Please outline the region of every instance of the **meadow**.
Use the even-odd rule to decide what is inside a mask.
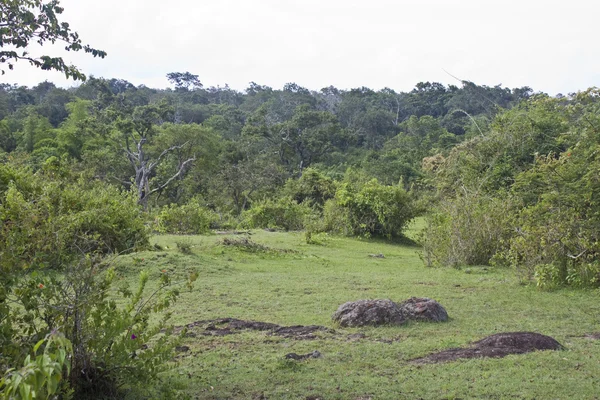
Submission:
[[[184,289],[173,311],[172,324],[182,327],[191,324],[172,368],[162,378],[171,385],[183,389],[190,399],[467,399],[474,398],[497,399],[597,399],[600,383],[600,342],[588,336],[599,331],[600,306],[598,290],[570,290],[541,291],[534,286],[519,284],[511,270],[486,267],[454,268],[426,268],[420,259],[418,246],[377,240],[321,236],[308,245],[303,232],[274,232],[255,230],[246,235],[221,233],[201,236],[157,236],[153,238],[154,250],[125,256],[119,261],[122,278],[134,281],[139,270],[148,270],[156,280],[161,273],[183,276],[194,268],[200,274],[192,290]],[[330,318],[339,305],[348,301],[380,298],[401,301],[413,296],[434,298],[446,308],[451,319],[443,323],[409,322],[401,327],[340,328]],[[555,337],[566,349],[558,351],[542,351],[496,359],[471,359],[439,364],[416,365],[412,360],[445,349],[468,346],[472,342],[496,332],[532,331]],[[210,321],[224,318],[267,322],[284,326],[319,325],[329,328],[308,339],[273,335],[270,331],[242,330],[221,337],[205,330]],[[297,360],[285,358],[288,353],[307,354],[317,350],[322,357]],[[248,237],[251,247],[224,245]],[[413,226],[409,236],[420,227]]]

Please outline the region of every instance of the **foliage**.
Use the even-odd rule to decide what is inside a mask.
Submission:
[[[495,254],[506,246],[506,241],[511,235],[511,213],[515,212],[509,198],[497,198],[475,194],[466,193],[451,199],[445,199],[440,202],[436,210],[426,216],[427,223],[420,239],[423,250],[423,258],[426,266],[443,266],[458,267],[468,265],[487,265]]]
[[[43,70],[55,70],[64,73],[67,78],[71,77],[75,80],[85,80],[85,75],[78,70],[75,66],[66,64],[61,57],[53,57],[45,55],[37,57],[30,55],[27,49],[33,41],[41,45],[48,43],[64,42],[66,51],[83,51],[96,57],[105,58],[106,52],[95,49],[88,45],[83,45],[77,33],[72,31],[68,23],[59,21],[58,17],[64,10],[59,4],[58,0],[47,1],[41,0],[1,0],[0,5],[0,19],[2,23],[0,30],[0,63],[6,63],[11,71],[14,67],[14,62],[21,60],[26,60],[32,65]],[[2,74],[6,73],[2,69]]]
[[[161,233],[186,234],[200,234],[208,232],[212,224],[216,221],[216,217],[214,213],[201,205],[199,201],[196,199],[180,206],[173,204],[162,208],[156,220],[156,230]]]
[[[553,154],[538,157],[534,166],[517,177],[513,189],[516,195],[521,196],[527,206],[520,212],[516,224],[518,232],[510,242],[510,248],[499,258],[514,267],[522,279],[534,278],[540,287],[551,288],[566,284],[574,286],[600,286],[600,238],[597,227],[600,223],[599,205],[600,187],[598,181],[600,170],[600,134],[598,130],[600,104],[597,91],[579,94],[580,106],[571,111],[577,119],[572,124],[571,136],[577,136],[579,141],[559,155]]]
[[[335,194],[335,182],[330,178],[326,176],[317,170],[312,168],[308,168],[303,171],[302,177],[295,179],[290,179],[286,182],[282,191],[285,195],[289,196],[298,203],[305,203],[312,207],[316,207],[321,209],[327,200],[333,198]]]
[[[275,200],[268,199],[254,203],[253,206],[242,214],[242,226],[250,228],[278,228],[288,230],[299,230],[303,228],[304,219],[311,211],[310,207],[304,204],[300,204],[288,197],[283,197]]]
[[[30,354],[25,359],[20,369],[9,368],[0,381],[0,399],[7,400],[18,398],[24,400],[51,398],[59,393],[63,382],[63,374],[67,377],[70,373],[70,357],[72,353],[72,347],[71,342],[58,332],[52,332],[33,346],[33,360]],[[42,345],[44,346],[42,354],[36,354]]]
[[[182,253],[185,254],[191,254],[192,252],[192,244],[189,240],[181,239],[176,242],[177,249]]]
[[[148,235],[143,218],[131,194],[122,192],[115,188],[98,182],[86,182],[81,180],[71,183],[60,177],[61,167],[48,163],[47,170],[34,174],[26,170],[4,165],[0,166],[0,232],[1,254],[0,267],[4,270],[19,268],[36,270],[44,267],[59,268],[74,258],[78,258],[83,252],[116,253],[133,250],[148,243]]]
[[[72,346],[71,368],[74,372],[70,375],[69,384],[78,398],[120,398],[119,392],[123,385],[133,388],[150,384],[171,358],[173,349],[179,340],[166,325],[170,315],[167,311],[179,295],[179,284],[173,283],[170,275],[166,270],[159,272],[158,285],[148,288],[149,274],[146,270],[140,273],[137,288],[132,291],[127,283],[121,282],[116,289],[118,276],[115,270],[100,258],[88,254],[75,263],[63,267],[64,273],[56,273],[52,271],[13,272],[19,279],[12,282],[6,293],[6,299],[16,306],[8,308],[8,317],[3,321],[2,340],[2,353],[10,357],[2,363],[17,363],[23,356],[18,349],[26,348],[40,336],[57,329],[63,332]],[[186,277],[189,285],[197,278],[193,272]],[[151,318],[155,313],[163,316],[158,320]]]
[[[415,217],[415,209],[409,194],[402,188],[398,186],[384,186],[374,179],[364,184],[358,185],[348,182],[342,183],[336,192],[335,203],[337,207],[329,205],[325,209],[325,220],[334,222],[338,227],[348,226],[352,234],[363,236],[400,237],[409,221]],[[343,215],[342,219],[345,223],[338,219]]]

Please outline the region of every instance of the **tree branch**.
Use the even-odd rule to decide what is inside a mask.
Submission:
[[[186,146],[189,142],[185,142],[184,144],[172,146],[164,150],[158,157],[155,161],[149,164],[148,169],[150,171],[152,171],[155,166],[159,164],[162,158],[172,151],[181,149]],[[195,160],[195,157],[192,159]],[[189,160],[185,162],[187,163]]]
[[[177,173],[170,178],[163,184],[154,189],[153,189],[146,194],[146,198],[147,197],[152,194],[163,189],[167,186],[174,180],[178,178],[184,172],[187,165],[188,164],[196,160],[196,159],[195,155],[194,157],[187,160],[182,163]]]

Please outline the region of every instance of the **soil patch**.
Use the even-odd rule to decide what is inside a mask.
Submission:
[[[513,354],[523,354],[538,350],[558,350],[564,348],[561,344],[551,337],[537,333],[529,332],[511,332],[492,335],[473,343],[471,347],[467,348],[455,348],[432,354],[425,357],[412,360],[414,363],[425,364],[447,362],[465,358],[481,358],[485,357],[500,358]]]
[[[186,325],[187,328],[204,328],[203,335],[210,336],[224,336],[239,333],[244,330],[265,331],[270,335],[274,335],[299,340],[309,340],[317,338],[316,332],[335,333],[335,331],[323,326],[314,325],[304,326],[300,325],[290,326],[283,326],[271,323],[247,320],[241,320],[233,318],[224,318],[213,320],[199,321]]]
[[[316,350],[312,352],[307,354],[300,355],[296,353],[289,353],[284,356],[285,359],[302,360],[304,360],[310,358],[321,358],[322,354],[318,351]]]

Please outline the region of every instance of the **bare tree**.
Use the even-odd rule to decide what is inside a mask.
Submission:
[[[191,143],[188,141],[181,144],[172,145],[159,152],[155,150],[154,154],[158,154],[153,157],[151,152],[147,150],[152,138],[156,133],[156,126],[161,124],[172,110],[167,106],[162,104],[137,107],[134,112],[131,120],[122,122],[120,126],[124,139],[122,146],[129,162],[135,171],[135,177],[133,183],[137,190],[139,202],[146,210],[149,196],[164,189],[175,180],[182,177],[196,159],[196,155],[190,155],[184,158],[179,157],[176,170],[171,176],[165,179],[162,183],[151,185],[151,179],[154,175],[156,169],[170,154],[191,148]]]

